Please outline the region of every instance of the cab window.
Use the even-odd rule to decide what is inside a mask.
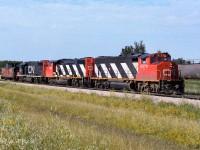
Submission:
[[[151,57],[150,60],[151,65],[152,63],[156,62],[156,57]]]
[[[147,62],[146,63],[146,58],[143,58],[142,60],[142,64],[146,64]]]
[[[163,58],[162,57],[158,57],[158,61],[162,61]]]
[[[166,57],[165,56],[164,61],[171,61],[171,58],[170,57]]]

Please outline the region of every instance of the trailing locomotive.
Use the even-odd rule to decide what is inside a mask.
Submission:
[[[55,84],[60,84],[68,86],[87,87],[93,88],[108,89],[114,89],[123,90],[123,89],[141,92],[149,92],[170,94],[174,93],[178,94],[182,94],[184,91],[184,81],[180,78],[178,69],[178,65],[171,61],[171,56],[167,53],[160,53],[150,54],[147,53],[125,56],[103,56],[95,58],[90,57],[78,59],[64,59],[53,61],[44,60],[39,62],[27,62],[20,64],[13,69],[17,70],[11,75],[5,74],[3,70],[2,78],[6,78],[10,76],[13,76],[13,80],[17,81],[26,82],[38,83]]]

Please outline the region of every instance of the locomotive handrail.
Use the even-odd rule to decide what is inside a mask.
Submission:
[[[178,71],[179,78],[182,78],[182,72],[183,71],[179,70]]]

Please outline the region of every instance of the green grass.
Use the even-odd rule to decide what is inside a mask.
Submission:
[[[175,149],[200,148],[200,111],[199,109],[187,104],[176,106],[175,104],[162,102],[155,105],[149,98],[145,96],[140,100],[131,100],[127,98],[106,97],[95,95],[96,94],[89,95],[82,93],[72,93],[65,91],[26,87],[10,84],[9,83],[5,84],[0,83],[0,98],[6,102],[8,101],[13,106],[24,112],[24,122],[27,122],[29,127],[30,133],[36,136],[41,136],[40,141],[46,141],[44,142],[35,142],[42,144],[46,143],[43,148],[51,148],[52,142],[58,142],[57,146],[60,145],[61,149],[68,144],[70,147],[77,146],[73,149],[81,148],[100,149],[117,149]],[[66,135],[72,135],[73,139],[69,139]],[[79,144],[75,146],[73,142],[77,140]],[[52,135],[51,137],[47,131],[52,130]],[[56,140],[51,139],[58,133]],[[71,141],[71,145],[66,141]],[[59,136],[64,137],[66,138],[59,138]],[[28,139],[32,139],[31,135]]]
[[[185,91],[186,93],[195,94],[200,94],[200,80],[185,80]]]
[[[1,127],[0,134],[1,132],[0,145],[0,149],[57,149],[83,149],[81,148],[88,149],[92,149],[99,145],[100,148],[104,148],[104,144],[99,143],[99,140],[95,143],[87,143],[84,139],[79,136],[73,135],[70,129],[63,125],[65,123],[58,118],[57,116],[47,115],[47,118],[42,117],[42,120],[36,118],[40,116],[33,116],[33,113],[28,115],[33,119],[27,119],[22,111],[20,111],[19,107],[14,106],[10,103],[6,101],[1,100],[0,103],[1,107],[0,122]]]

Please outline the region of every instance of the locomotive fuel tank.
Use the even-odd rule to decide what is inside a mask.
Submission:
[[[71,85],[72,81],[71,79],[59,79],[55,81],[57,82],[56,83],[59,85]]]
[[[181,74],[181,78],[182,77],[185,79],[200,79],[200,64],[184,64],[182,65],[178,65],[178,68]]]
[[[110,82],[110,87],[111,89],[120,90],[124,89],[125,90],[131,90],[133,85],[132,83],[120,82]]]

